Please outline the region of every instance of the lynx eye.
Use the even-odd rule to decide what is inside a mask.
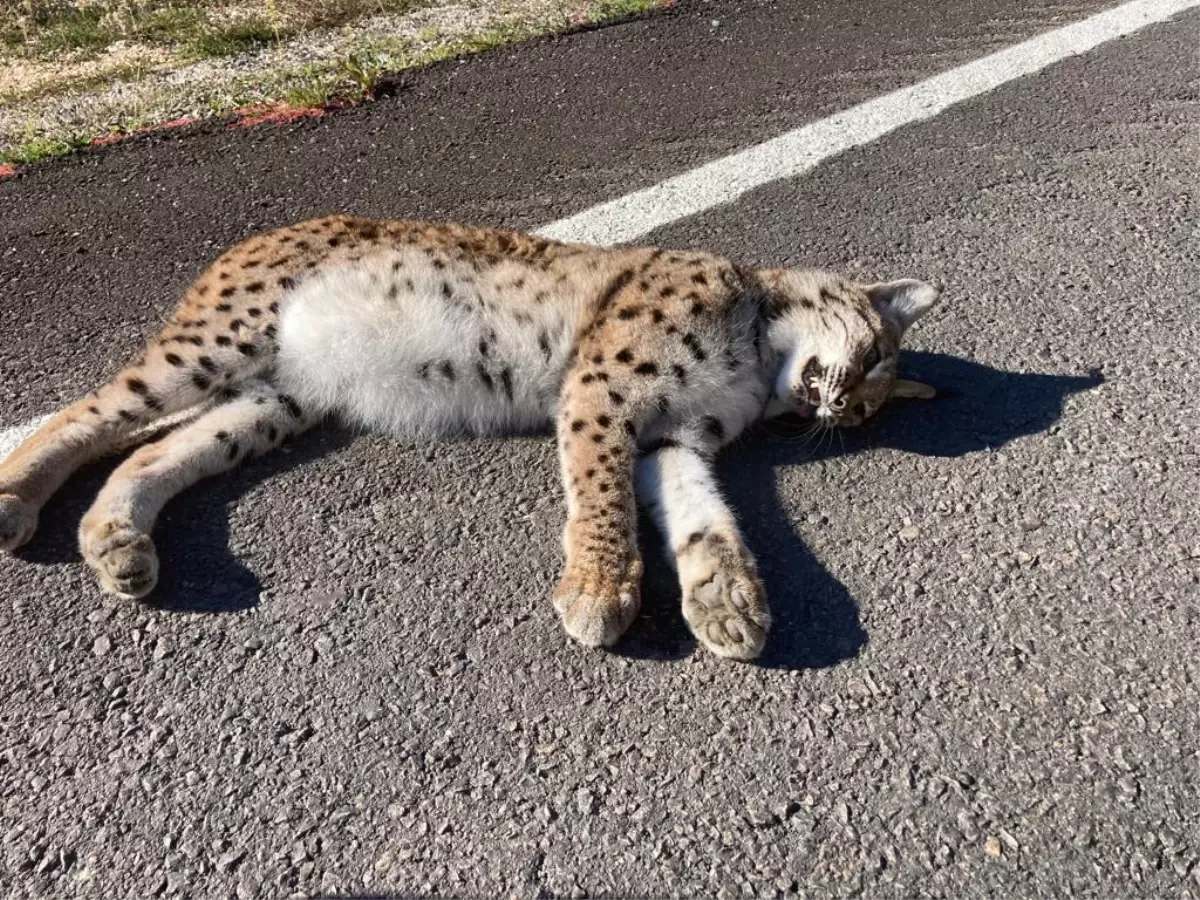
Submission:
[[[863,361],[863,373],[871,372],[881,359],[881,355],[876,344],[872,346]]]

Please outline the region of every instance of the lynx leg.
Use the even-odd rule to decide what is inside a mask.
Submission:
[[[564,536],[566,568],[553,600],[569,635],[586,646],[610,646],[624,633],[639,611],[642,566],[636,543],[636,512],[632,475],[635,444],[624,419],[597,397],[598,392],[579,389],[574,400],[565,404],[557,424],[568,507],[568,522]]]
[[[190,322],[170,326],[149,347],[144,356],[105,385],[48,420],[0,464],[0,550],[11,550],[26,542],[34,533],[40,508],[77,468],[90,461],[129,444],[136,434],[162,418],[218,397],[257,364],[269,334],[248,335],[239,345],[224,337],[219,345],[189,328]]]
[[[112,474],[80,525],[80,547],[85,560],[98,574],[105,591],[134,599],[146,595],[157,583],[158,561],[150,534],[159,513],[167,501],[200,479],[232,469],[247,458],[276,448],[287,438],[304,431],[311,423],[294,401],[260,380],[245,385],[236,399],[219,406],[157,442],[141,447]]]
[[[733,515],[719,493],[708,453],[683,445],[671,445],[647,455],[637,462],[637,485],[639,497],[651,513],[673,555],[681,583],[683,614],[694,636],[713,653],[723,657],[746,660],[760,655],[771,620],[753,557],[744,546]]]

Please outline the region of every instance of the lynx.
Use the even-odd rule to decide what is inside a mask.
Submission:
[[[901,336],[936,300],[937,290],[915,279],[865,285],[813,269],[748,269],[709,253],[640,247],[605,248],[561,243],[513,232],[410,221],[375,221],[337,215],[273,230],[231,248],[197,279],[163,329],[128,368],[42,425],[0,465],[0,549],[13,550],[34,534],[40,509],[76,468],[102,454],[136,444],[155,423],[186,412],[185,423],[137,449],[114,471],[80,524],[80,552],[106,591],[134,599],[154,589],[160,565],[150,534],[163,504],[188,486],[273,449],[326,417],[411,438],[512,433],[554,426],[566,498],[565,569],[552,601],[568,634],[584,646],[612,645],[639,611],[642,567],[636,539],[636,503],[641,501],[662,533],[679,576],[684,617],[698,641],[719,656],[747,660],[761,653],[771,619],[754,561],[715,482],[712,465],[717,451],[758,419],[791,412],[827,427],[859,425],[891,397],[929,397],[933,389],[896,377]]]

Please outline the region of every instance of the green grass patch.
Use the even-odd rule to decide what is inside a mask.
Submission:
[[[220,27],[209,26],[186,42],[183,47],[184,54],[193,58],[203,58],[229,56],[261,48],[277,42],[288,34],[279,26],[259,17],[255,17]]]
[[[118,37],[111,25],[106,21],[102,10],[94,7],[84,7],[57,17],[37,30],[36,53],[42,56],[51,56],[66,52],[88,51],[94,53],[102,50]]]
[[[405,13],[422,6],[430,5],[430,0],[275,0],[283,17],[306,28],[335,28],[369,16]]]
[[[134,18],[131,24],[131,31],[136,38],[149,43],[170,44],[186,44],[207,29],[208,17],[205,11],[194,6],[182,7],[171,6],[150,10]]]
[[[333,101],[338,89],[338,79],[328,67],[320,67],[312,66],[295,73],[287,79],[287,83],[283,90],[283,100],[287,105],[302,108],[323,107]]]
[[[176,44],[195,39],[207,30],[208,14],[204,3],[180,3],[175,0],[124,0],[116,4],[97,0],[78,8],[71,3],[30,0],[19,0],[16,6],[0,12],[0,40],[8,53],[20,56],[50,58],[66,53],[95,56],[117,41],[131,39],[156,44]]]
[[[259,89],[266,96],[280,96],[287,105],[297,107],[321,107],[339,103],[357,103],[373,98],[377,82],[383,74],[404,67],[407,57],[402,55],[407,49],[407,43],[397,39],[394,48],[388,51],[363,47],[335,61],[278,73],[271,83],[262,84]]]
[[[638,14],[661,8],[664,4],[663,0],[601,0],[600,6],[592,12],[591,20],[595,22]]]
[[[76,149],[87,145],[89,141],[85,138],[77,136],[70,136],[62,139],[35,138],[27,141],[7,151],[0,152],[0,164],[9,163],[19,165],[26,165],[69,153]]]

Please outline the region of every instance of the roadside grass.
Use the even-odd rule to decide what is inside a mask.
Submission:
[[[277,22],[273,23],[264,18],[257,16],[223,25],[207,25],[201,28],[198,33],[182,42],[182,56],[186,59],[198,59],[236,55],[261,48],[277,42],[290,35],[290,31]]]
[[[430,0],[190,0],[95,0],[79,6],[74,0],[0,0],[0,53],[46,59],[66,52],[93,56],[116,42],[130,40],[183,47],[187,58],[231,55],[260,47],[300,32],[323,28],[336,28],[368,16],[407,12]]]
[[[20,145],[12,151],[0,154],[0,164],[27,165],[69,153],[90,143],[92,139],[79,135],[74,135],[64,138],[54,139],[34,138]]]
[[[592,12],[591,20],[596,22],[625,17],[649,11],[661,7],[663,3],[652,0],[602,0]]]
[[[22,101],[29,101],[70,91],[75,92],[84,92],[90,89],[105,86],[117,81],[137,80],[142,78],[152,70],[152,64],[146,60],[136,58],[100,68],[93,72],[66,74],[58,80],[36,83],[26,87],[0,93],[0,105]]]
[[[164,115],[154,109],[169,109],[169,88],[162,85],[162,75],[204,59],[235,58],[264,49],[287,49],[311,31],[349,25],[363,17],[437,7],[442,0],[194,0],[94,0],[76,9],[74,0],[17,0],[20,16],[0,6],[0,62],[31,58],[43,71],[64,55],[75,59],[99,57],[82,68],[65,66],[51,78],[33,79],[0,93],[0,112],[5,104],[53,101],[58,94],[77,102],[91,91],[104,92],[119,83],[134,87],[135,102],[113,101],[108,113],[79,128],[78,123],[49,130],[27,121],[24,131],[9,118],[9,135],[0,135],[0,164],[24,165],[69,152],[91,143],[123,137],[169,119],[221,117],[245,108],[334,108],[374,100],[382,77],[393,72],[479,52],[584,23],[598,23],[669,6],[672,0],[573,0],[570,14],[496,18],[484,28],[450,35],[434,24],[403,34],[343,29],[335,55],[304,65],[263,65],[208,88],[187,114]],[[117,41],[130,41],[135,51],[154,55],[121,59],[103,51]],[[253,3],[253,8],[230,6],[232,2]],[[295,60],[296,53],[285,53],[282,58]]]

